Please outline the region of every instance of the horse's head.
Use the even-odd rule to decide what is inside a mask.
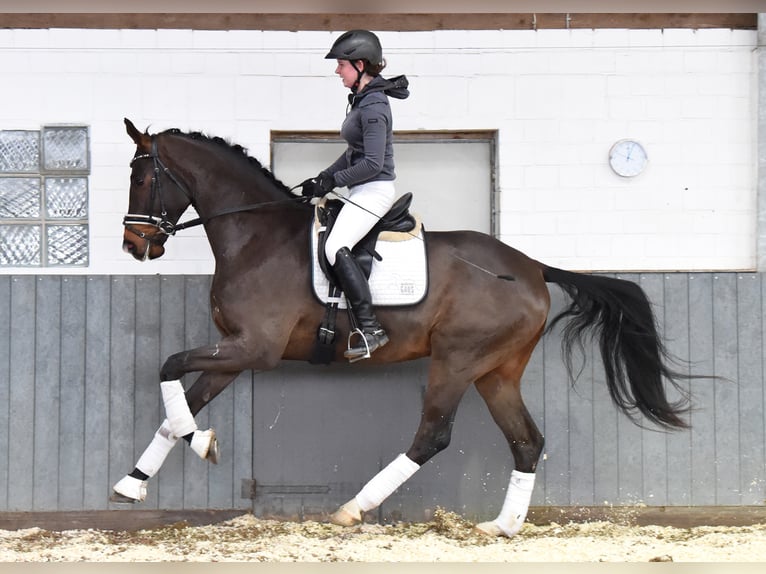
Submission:
[[[160,155],[157,137],[139,131],[129,119],[125,118],[126,131],[138,147],[131,164],[128,214],[124,218],[123,250],[139,260],[154,259],[164,255],[164,244],[168,237],[174,233],[176,223],[191,202],[188,192],[163,163]]]

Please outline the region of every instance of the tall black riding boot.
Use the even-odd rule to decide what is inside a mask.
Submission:
[[[356,338],[360,340],[353,348],[349,343],[349,349],[344,353],[345,357],[352,361],[368,358],[372,352],[385,345],[389,340],[377,319],[372,305],[370,289],[367,279],[348,248],[344,247],[337,251],[335,264],[333,269],[348,302],[357,320],[362,336]]]

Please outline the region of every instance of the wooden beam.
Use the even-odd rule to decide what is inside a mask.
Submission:
[[[702,29],[707,28],[757,29],[757,13],[568,13],[522,13],[398,14],[359,14],[193,13],[0,13],[0,28],[35,29],[60,28],[126,29],[268,30],[300,31],[305,30],[346,30],[356,28],[366,28],[379,31],[477,30],[512,30],[586,28],[620,28],[643,29],[684,28]]]

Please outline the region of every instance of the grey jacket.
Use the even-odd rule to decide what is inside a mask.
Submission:
[[[392,139],[393,135],[392,116],[388,96],[403,100],[409,96],[408,79],[404,75],[389,79],[377,76],[358,93],[349,95],[349,110],[341,128],[341,135],[348,145],[346,150],[332,165],[323,171],[333,175],[336,185],[349,187],[371,181],[395,179]]]

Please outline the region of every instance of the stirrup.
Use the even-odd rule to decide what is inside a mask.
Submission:
[[[375,331],[366,333],[359,328],[355,328],[349,333],[347,345],[347,349],[343,354],[351,363],[370,358],[371,353],[382,347],[389,342],[389,338],[383,329],[376,329]],[[356,347],[351,346],[352,339],[356,334],[360,337],[362,344]]]

